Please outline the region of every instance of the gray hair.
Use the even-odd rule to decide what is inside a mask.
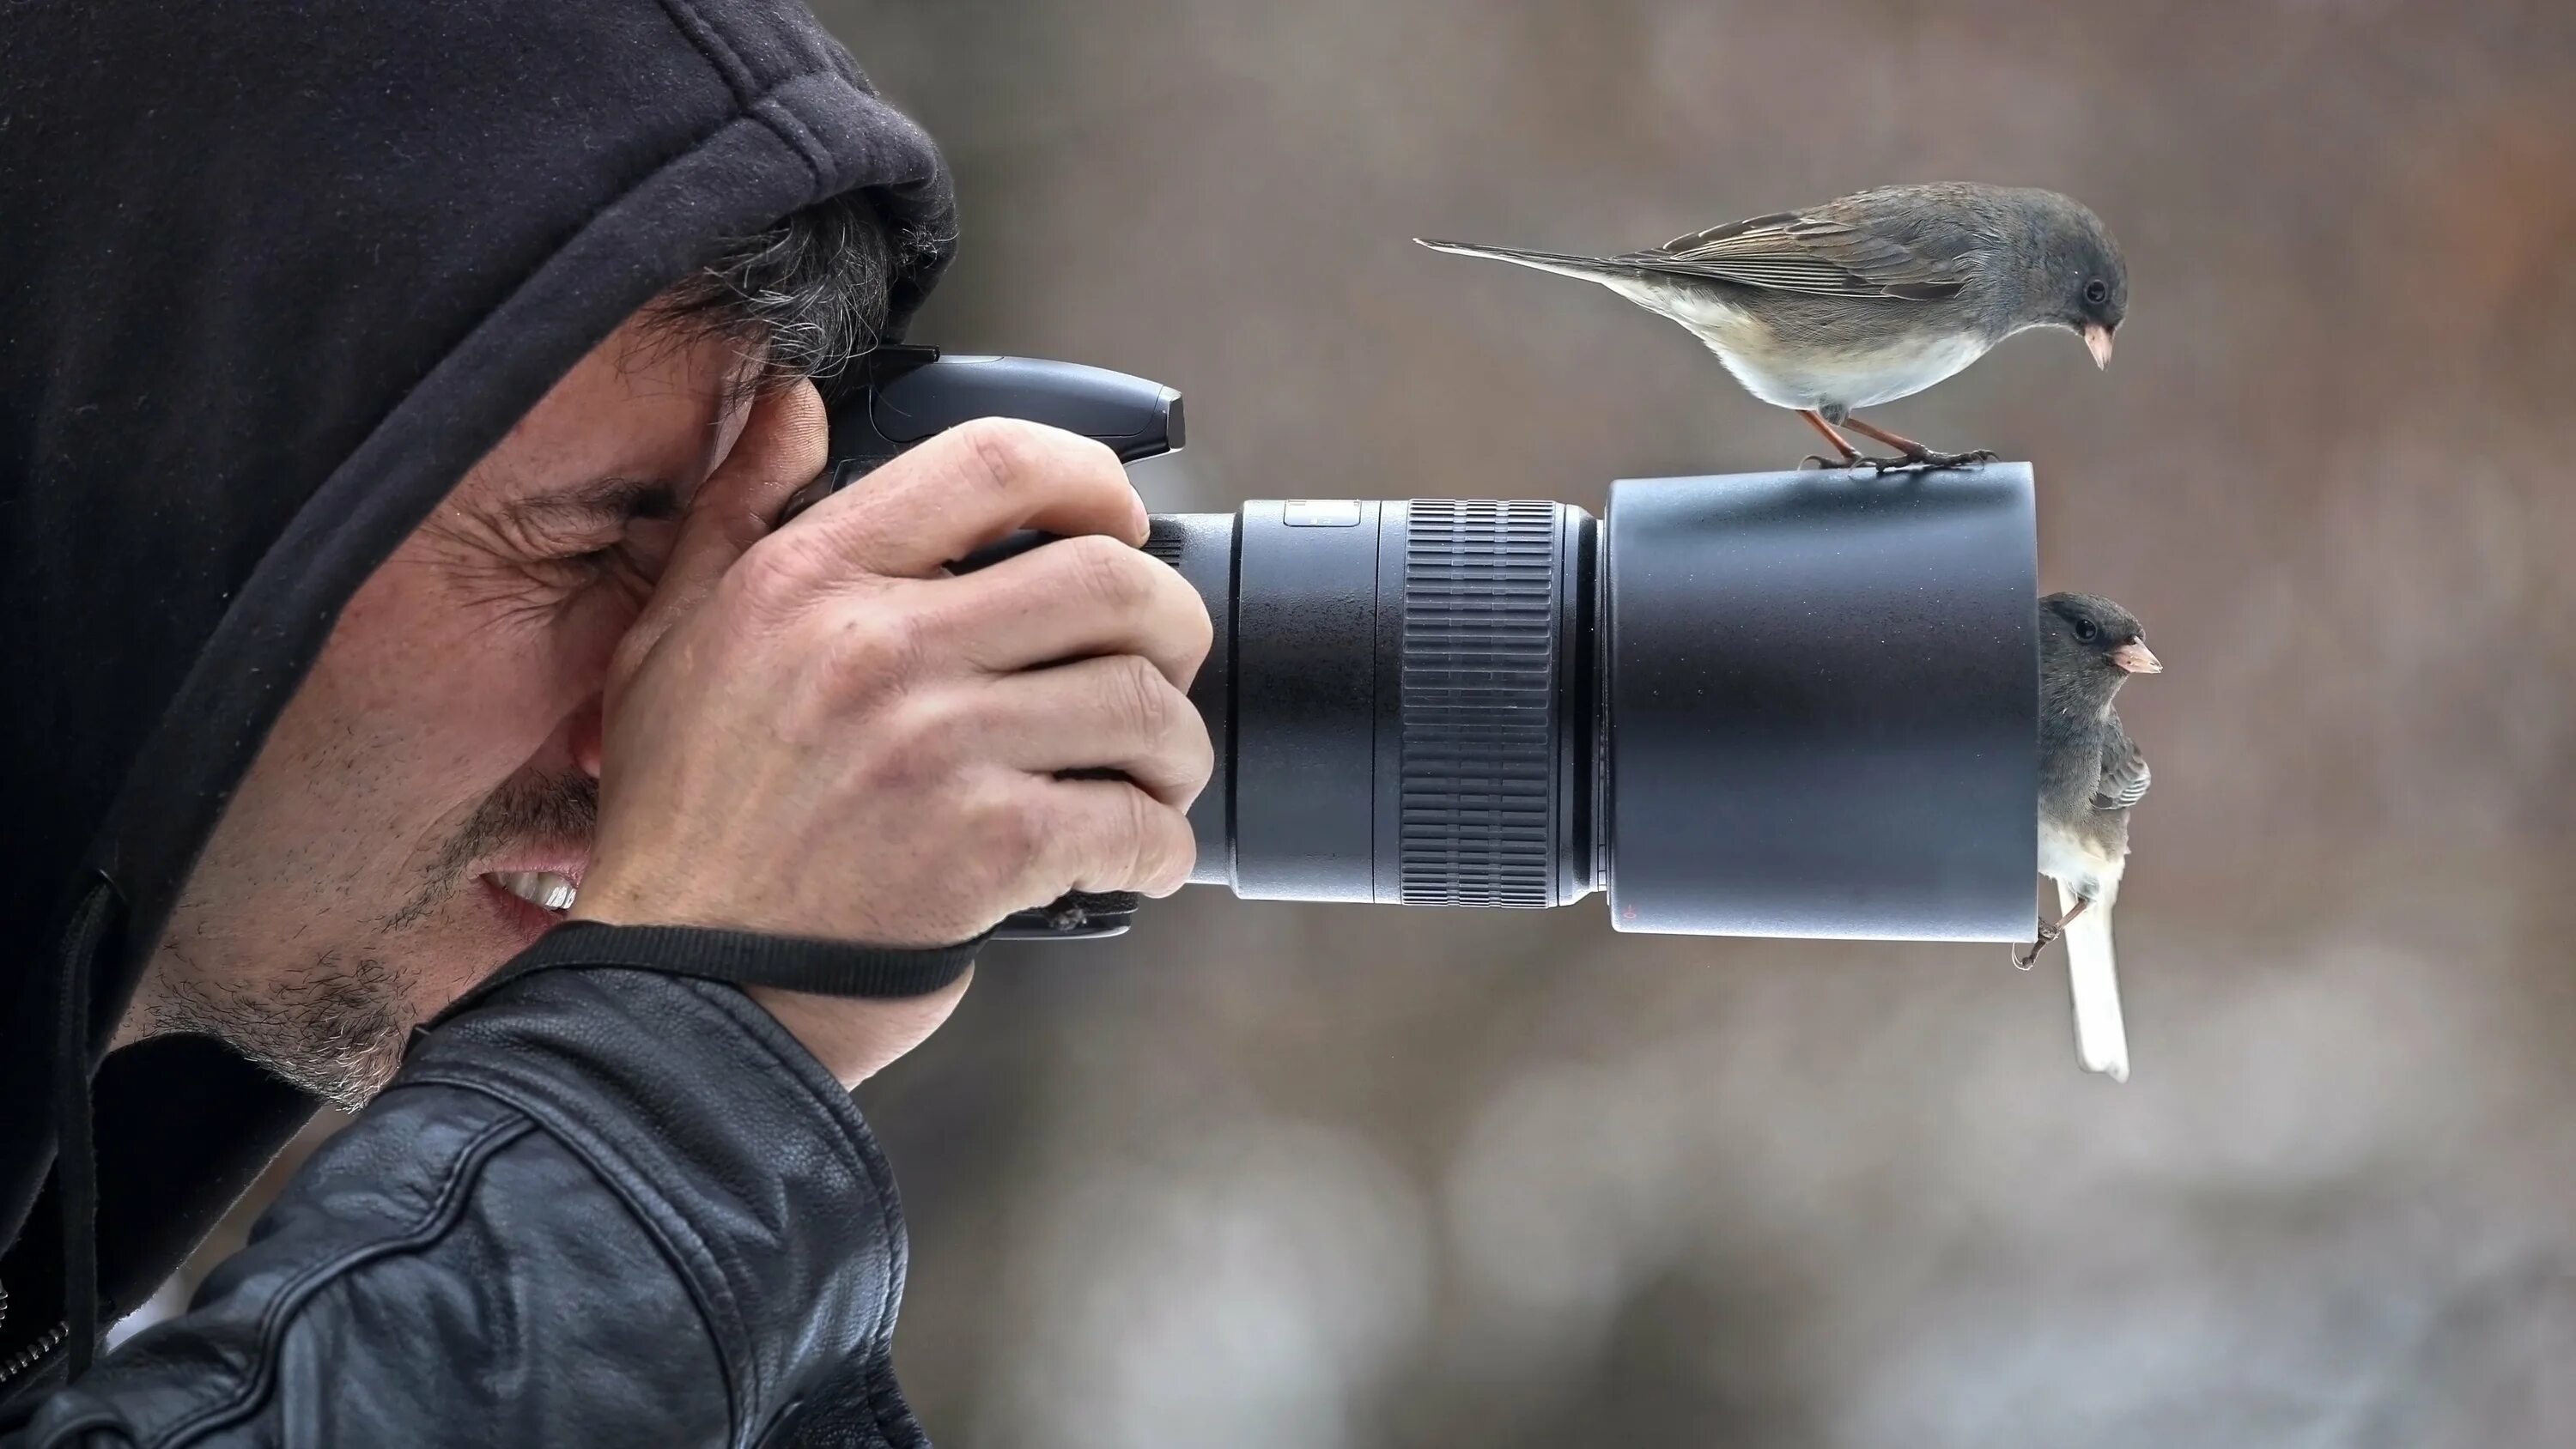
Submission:
[[[654,324],[676,338],[691,339],[713,333],[731,337],[764,359],[750,386],[765,389],[803,379],[828,379],[881,342],[886,326],[890,285],[897,272],[937,245],[928,235],[892,234],[865,192],[851,192],[793,213],[759,233],[725,240],[705,262],[662,294],[647,311]]]

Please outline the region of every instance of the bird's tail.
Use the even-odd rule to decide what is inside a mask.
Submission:
[[[2064,935],[2079,1061],[2088,1070],[2104,1073],[2122,1083],[2129,1078],[2129,1056],[2117,978],[2112,921],[2117,879],[2104,882],[2095,901],[2065,927]],[[2074,909],[2078,897],[2061,883],[2058,893],[2062,912]]]
[[[1496,259],[1561,275],[1599,282],[1637,276],[1638,270],[1635,266],[1604,258],[1534,250],[1476,245],[1452,241],[1416,238],[1418,244],[1439,252]]]

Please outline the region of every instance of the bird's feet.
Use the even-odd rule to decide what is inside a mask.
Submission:
[[[1994,450],[1981,449],[1955,453],[1945,453],[1919,448],[1900,456],[1888,457],[1854,454],[1838,460],[1811,453],[1801,460],[1800,467],[1853,470],[1865,467],[1880,475],[1893,471],[1934,471],[1957,467],[1972,466],[1996,460],[1999,456]]]
[[[1801,469],[1816,468],[1821,469],[1852,470],[1867,468],[1876,474],[1906,469],[1917,465],[1902,457],[1877,457],[1855,453],[1847,457],[1834,459],[1815,454],[1807,455],[1800,463]]]
[[[1961,452],[1945,453],[1919,447],[1907,451],[1903,466],[1928,470],[1936,470],[1977,465],[1998,460],[1999,454],[1992,449],[1978,449]]]
[[[2039,929],[2037,938],[2026,952],[2018,951],[2011,953],[2012,964],[2018,969],[2029,971],[2047,947],[2063,934],[2062,925],[2055,923],[2043,923]]]

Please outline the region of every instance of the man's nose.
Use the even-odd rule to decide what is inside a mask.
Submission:
[[[569,748],[575,765],[595,781],[601,777],[604,734],[604,699],[595,695],[569,721]]]

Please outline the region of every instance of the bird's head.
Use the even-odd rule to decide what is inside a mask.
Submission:
[[[2043,670],[2052,685],[2063,684],[2089,693],[2098,690],[2113,692],[2131,674],[2162,672],[2162,664],[2144,643],[2142,625],[2126,608],[2110,600],[2087,594],[2057,592],[2040,600]]]
[[[2080,203],[2056,193],[2041,192],[2035,206],[2040,275],[2037,302],[2046,309],[2045,322],[2079,334],[2098,367],[2107,367],[2116,333],[2125,318],[2130,288],[2123,253],[2098,216]]]

